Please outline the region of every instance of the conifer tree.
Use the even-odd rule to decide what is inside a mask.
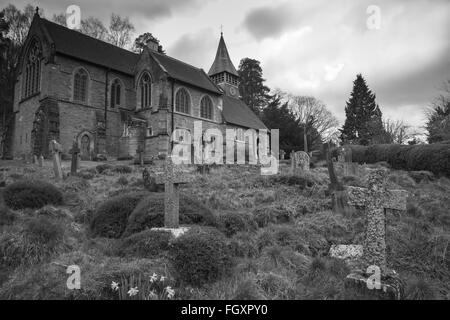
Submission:
[[[375,96],[368,87],[365,80],[359,73],[353,83],[353,89],[350,98],[345,107],[346,119],[343,127],[341,130],[341,138],[344,144],[348,143],[353,144],[359,144],[366,145],[381,142],[384,135],[384,130],[382,120],[382,113],[375,100]]]

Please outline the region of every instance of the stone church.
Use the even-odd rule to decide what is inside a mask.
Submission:
[[[82,160],[93,160],[100,154],[105,155],[110,159],[123,159],[135,157],[138,148],[143,150],[146,160],[165,154],[171,149],[170,136],[174,129],[185,129],[193,132],[194,121],[202,121],[202,129],[217,128],[224,133],[226,128],[236,129],[235,141],[242,144],[245,129],[268,129],[239,97],[238,85],[239,76],[229,56],[224,39],[221,35],[215,59],[208,73],[200,69],[162,53],[156,42],[150,40],[139,55],[41,18],[36,12],[21,55],[17,80],[15,84],[15,98],[14,105],[15,119],[13,150],[15,157],[31,154],[49,156],[49,142],[54,139],[62,144],[66,156],[75,140],[79,143]],[[183,137],[178,137],[176,141],[181,142]]]

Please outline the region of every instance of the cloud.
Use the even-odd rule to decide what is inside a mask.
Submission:
[[[194,33],[186,33],[181,36],[168,48],[167,53],[176,58],[201,68],[208,72],[209,68],[213,62],[219,39],[216,32],[211,28],[206,28]]]

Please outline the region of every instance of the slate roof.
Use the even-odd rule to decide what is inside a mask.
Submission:
[[[206,89],[217,94],[221,94],[218,88],[211,80],[204,70],[199,68],[194,67],[186,63],[166,55],[152,51],[151,52],[152,56],[156,59],[169,75],[173,78],[181,81],[187,83]]]
[[[238,74],[231,60],[222,34],[221,35],[218,48],[216,54],[215,59],[208,73],[209,76],[220,73],[225,71],[236,76],[238,76]]]
[[[86,61],[131,75],[134,75],[134,67],[139,59],[139,54],[134,53],[103,41],[94,38],[47,20],[40,18],[44,26],[55,44],[56,52],[82,60]],[[172,78],[182,81],[218,94],[222,94],[212,82],[209,77],[203,70],[190,65],[186,63],[163,54],[152,52],[151,53]]]
[[[242,100],[224,95],[223,98],[223,107],[222,114],[226,122],[232,124],[244,127],[255,129],[268,129],[264,124],[256,115]]]
[[[83,34],[42,18],[40,19],[54,42],[56,51],[65,55],[73,57],[128,74],[133,75],[133,69],[139,59],[139,55],[130,51],[121,48],[108,43]]]

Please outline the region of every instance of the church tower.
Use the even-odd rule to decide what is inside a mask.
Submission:
[[[229,56],[227,48],[223,36],[222,31],[215,59],[208,73],[208,74],[212,81],[223,89],[226,95],[237,98],[239,97],[238,85],[239,83],[239,77],[237,72]]]

